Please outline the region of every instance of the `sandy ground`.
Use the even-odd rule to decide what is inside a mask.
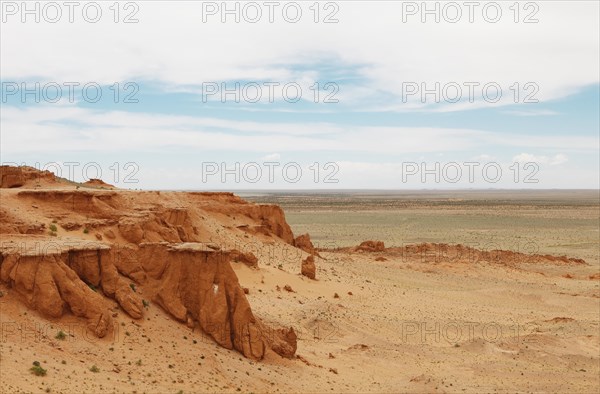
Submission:
[[[317,281],[299,275],[299,262],[305,255],[278,241],[260,245],[258,270],[234,262],[241,285],[249,289],[248,299],[255,314],[269,324],[293,326],[298,334],[297,359],[288,360],[272,354],[260,362],[250,361],[236,352],[221,348],[205,335],[173,320],[158,306],[151,303],[143,320],[132,320],[114,303],[115,325],[110,335],[100,339],[87,332],[83,323],[72,315],[50,320],[23,306],[14,290],[1,283],[0,314],[0,390],[4,392],[125,392],[148,393],[246,392],[440,392],[453,393],[514,392],[558,392],[591,393],[600,391],[600,281],[589,277],[599,272],[597,261],[588,261],[588,265],[546,264],[494,264],[483,261],[449,261],[401,256],[388,251],[375,253],[325,250],[317,260]],[[236,219],[211,216],[207,226],[230,228]],[[48,371],[46,376],[35,376],[29,370],[35,360]],[[370,239],[378,239],[376,225],[371,227]],[[10,192],[2,190],[1,195],[5,205]],[[56,339],[59,330],[67,334],[65,339]],[[304,230],[292,227],[297,235]],[[292,293],[282,289],[291,285]],[[143,285],[137,291],[144,295]]]

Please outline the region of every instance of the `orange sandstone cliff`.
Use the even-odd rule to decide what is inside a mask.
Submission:
[[[230,263],[237,260],[257,270],[261,264],[248,245],[277,245],[282,248],[294,248],[294,237],[279,206],[251,204],[230,193],[142,192],[96,188],[102,181],[96,181],[87,186],[66,183],[49,173],[27,168],[2,166],[2,185],[0,210],[2,242],[0,246],[0,279],[15,291],[24,305],[50,318],[58,318],[68,313],[86,320],[87,328],[98,337],[104,337],[112,327],[111,299],[134,320],[144,317],[144,302],[139,292],[160,306],[176,320],[193,327],[197,327],[223,347],[236,350],[251,359],[261,360],[269,350],[288,358],[295,356],[296,334],[292,328],[270,327],[254,314]]]

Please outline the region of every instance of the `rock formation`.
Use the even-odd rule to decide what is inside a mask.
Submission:
[[[306,258],[306,259],[302,261],[301,270],[301,274],[311,279],[315,279],[316,277],[316,266],[314,261],[314,257],[311,255]]]
[[[385,250],[385,246],[383,241],[377,241],[369,240],[363,242],[357,247],[356,248],[357,251],[374,252],[381,252]]]
[[[315,255],[319,257],[321,257],[316,250],[312,242],[308,233],[300,235],[294,239],[294,245],[298,248],[310,254],[311,255]]]
[[[276,242],[293,248],[294,237],[279,206],[251,204],[230,193],[196,193],[138,192],[102,189],[105,184],[98,180],[81,185],[65,182],[49,187],[38,187],[30,182],[42,179],[48,182],[58,179],[53,174],[22,167],[2,166],[2,187],[18,189],[2,192],[3,205],[0,209],[2,244],[0,248],[0,280],[14,289],[26,305],[49,317],[57,318],[68,312],[86,319],[89,329],[101,338],[112,328],[112,298],[131,318],[140,319],[144,314],[144,305],[136,288],[180,322],[199,328],[221,346],[238,351],[248,358],[260,360],[270,349],[284,357],[293,357],[296,350],[296,334],[292,328],[270,327],[255,316],[230,262],[236,261],[258,270],[258,259],[252,252],[231,249],[232,245],[250,237],[249,243]],[[235,226],[222,226],[222,218],[235,218]],[[239,225],[255,230],[256,237],[249,236]],[[5,200],[11,209],[5,209]],[[221,238],[224,231],[230,235]]]
[[[71,241],[66,242],[56,241],[39,241],[28,245],[24,243],[3,244],[0,257],[0,279],[7,283],[17,291],[28,306],[49,317],[61,317],[65,311],[70,310],[73,314],[87,319],[89,329],[102,338],[108,331],[112,323],[108,305],[96,290],[101,290],[106,295],[115,299],[132,318],[141,318],[143,314],[142,302],[133,292],[129,285],[117,273],[116,269],[107,258],[109,248],[102,244]]]
[[[0,188],[15,188],[27,185],[34,186],[35,184],[46,183],[51,183],[56,181],[55,175],[49,171],[40,171],[34,168],[25,166],[19,167],[5,165],[1,165],[0,168]]]

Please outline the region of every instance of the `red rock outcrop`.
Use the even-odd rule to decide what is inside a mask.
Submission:
[[[27,185],[34,186],[32,185],[47,183],[52,183],[56,182],[56,177],[51,171],[41,171],[32,167],[24,166],[19,167],[3,165],[4,166],[0,166],[0,188],[15,188]]]
[[[311,255],[306,258],[306,259],[302,261],[301,270],[301,274],[311,279],[315,279],[316,277],[316,266],[314,261],[314,257]]]
[[[357,245],[356,250],[360,251],[373,252],[381,252],[385,250],[385,246],[383,241],[377,241],[369,240],[362,242],[358,247]]]
[[[28,306],[49,317],[61,317],[66,310],[70,310],[74,315],[86,318],[88,322],[88,328],[98,336],[103,337],[110,329],[112,321],[108,305],[100,294],[93,290],[97,288],[116,300],[132,318],[142,318],[142,302],[132,291],[128,284],[119,277],[115,268],[108,259],[102,259],[108,250],[106,246],[99,244],[81,244],[53,242],[42,242],[26,249],[22,245],[3,245],[0,257],[0,279],[14,288]]]
[[[247,357],[258,360],[263,358],[267,347],[288,358],[289,352],[295,349],[296,344],[288,330],[276,331],[274,336],[265,335],[264,326],[253,314],[240,284],[229,262],[231,257],[230,252],[218,251],[199,243],[189,243],[173,244],[160,243],[156,244],[143,244],[140,251],[140,257],[148,278],[146,288],[150,293],[153,300],[181,322],[195,322],[220,345],[229,349],[236,349]]]
[[[103,188],[113,189],[115,186],[107,183],[100,179],[93,178],[91,179],[90,179],[84,183],[85,186]]]
[[[258,268],[258,259],[253,253],[249,252],[244,253],[236,249],[230,251],[231,260],[234,261],[240,262],[246,265],[251,268]]]
[[[70,310],[74,315],[86,318],[95,335],[104,336],[111,326],[112,304],[105,296],[113,299],[133,318],[143,317],[144,309],[139,293],[154,301],[179,321],[192,326],[197,325],[220,345],[238,351],[251,359],[260,359],[271,349],[284,357],[294,357],[297,336],[292,328],[270,328],[253,315],[250,305],[230,263],[233,259],[254,268],[258,266],[257,255],[246,249],[227,251],[240,235],[235,226],[242,225],[256,230],[257,237],[246,236],[249,245],[256,245],[257,254],[263,250],[265,242],[294,245],[293,234],[279,206],[251,204],[230,193],[139,192],[77,188],[73,184],[57,178],[60,187],[39,188],[38,184],[23,184],[27,189],[2,192],[3,204],[8,198],[10,210],[0,207],[0,232],[13,239],[31,240],[34,236],[41,243],[58,245],[51,253],[30,251],[2,245],[1,280],[16,289],[28,305],[46,315],[57,317]],[[21,169],[6,171],[6,185],[12,185],[21,178],[27,178]],[[55,226],[59,229],[49,234],[47,226]],[[87,241],[94,237],[105,242]],[[41,234],[23,236],[32,232]],[[40,290],[35,287],[44,284]]]
[[[311,255],[315,255],[319,257],[321,257],[316,250],[312,242],[308,233],[300,235],[294,239],[294,246],[295,246],[308,253]]]

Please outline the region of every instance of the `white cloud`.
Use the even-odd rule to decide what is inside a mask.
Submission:
[[[2,124],[2,151],[13,153],[54,151],[58,152],[79,151],[107,152],[131,150],[133,145],[136,151],[151,151],[171,149],[221,150],[255,152],[266,154],[294,151],[315,152],[361,152],[392,155],[435,152],[443,153],[504,146],[526,148],[538,148],[597,153],[598,137],[584,136],[559,136],[521,135],[472,129],[431,127],[348,126],[325,123],[291,123],[243,122],[224,119],[122,112],[98,112],[94,110],[62,106],[54,107],[50,106],[21,109],[8,106],[3,108],[0,120]],[[547,162],[558,163],[562,158],[556,157]]]
[[[504,93],[499,105],[514,104],[511,86],[516,83],[536,82],[540,88],[536,98],[543,101],[564,97],[599,81],[598,2],[539,2],[538,24],[514,23],[509,2],[502,2],[503,16],[500,22],[493,24],[483,21],[481,7],[476,10],[474,23],[421,23],[418,16],[402,23],[402,2],[337,2],[339,24],[314,23],[307,3],[302,2],[304,15],[300,23],[294,24],[282,22],[280,8],[276,14],[276,23],[221,23],[217,16],[202,23],[202,2],[179,2],[176,8],[166,2],[139,1],[138,24],[113,23],[111,11],[104,7],[105,17],[97,24],[84,23],[79,16],[74,23],[19,23],[19,15],[12,16],[3,24],[0,40],[3,80],[26,80],[32,78],[47,80],[111,83],[116,81],[157,82],[176,90],[199,86],[206,81],[240,80],[307,81],[317,78],[336,79],[333,71],[298,69],[295,65],[304,64],[355,70],[357,79],[351,90],[339,94],[344,100],[368,106],[368,102],[385,100],[391,110],[406,110],[411,108],[400,100],[403,82],[443,83],[454,82],[495,82],[501,85]],[[476,96],[476,102],[441,106],[446,110],[453,111],[491,105]]]
[[[281,159],[281,155],[278,153],[272,153],[274,154],[269,154],[262,157],[261,156],[261,160],[268,161],[274,161],[279,160]]]
[[[494,160],[494,156],[493,156],[486,154],[479,154],[481,155],[474,156],[472,159],[472,160],[479,161],[483,162],[490,161]]]
[[[564,154],[560,153],[553,156],[535,155],[527,153],[521,153],[513,158],[513,161],[522,163],[533,162],[540,164],[545,164],[553,166],[562,164],[568,162],[568,156]]]

